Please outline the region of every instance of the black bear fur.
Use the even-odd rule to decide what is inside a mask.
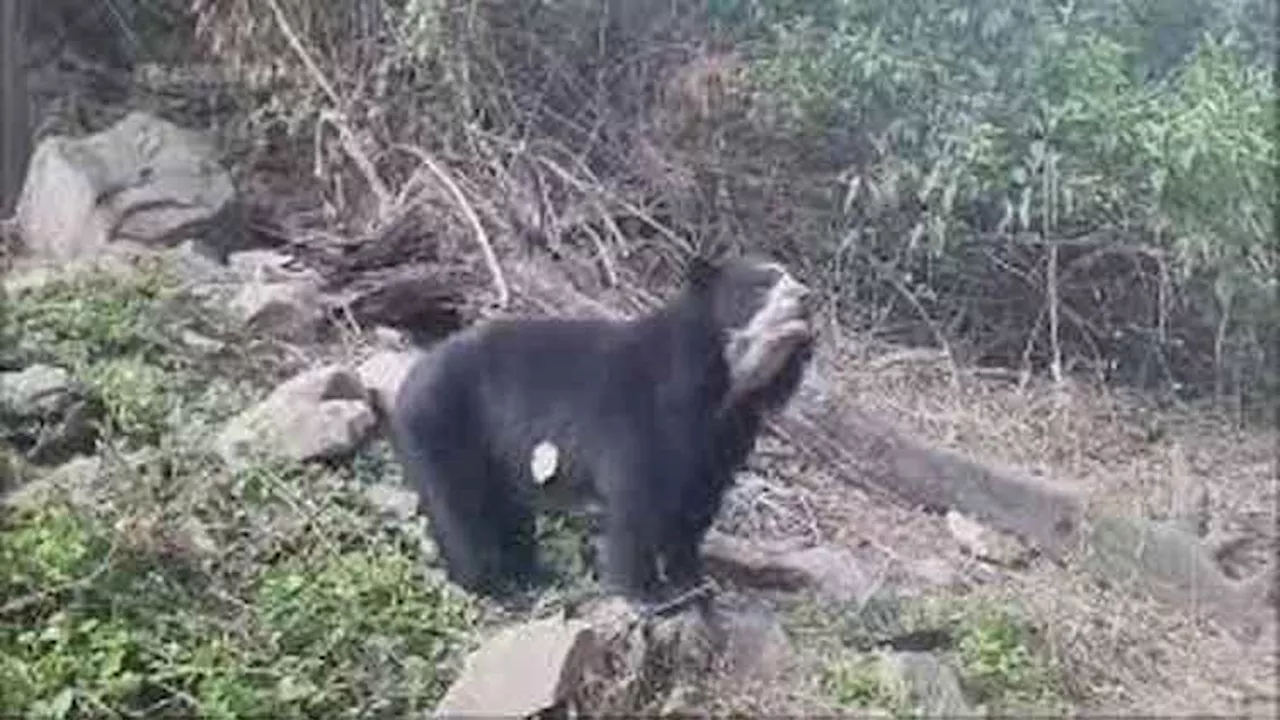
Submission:
[[[777,265],[739,260],[719,263],[694,260],[678,297],[654,313],[628,321],[541,318],[495,320],[451,337],[418,360],[402,384],[390,416],[393,446],[426,514],[450,579],[468,590],[493,595],[527,584],[540,576],[532,528],[542,488],[533,479],[529,463],[533,447],[544,440],[556,445],[561,459],[553,485],[567,487],[577,503],[591,499],[602,508],[603,542],[600,576],[608,588],[640,603],[657,601],[662,587],[684,589],[702,577],[699,547],[737,470],[752,451],[764,413],[783,405],[798,388],[813,349],[810,339],[798,344],[774,381],[728,404],[731,374],[724,352],[729,333],[748,324],[784,271]],[[659,557],[667,578],[660,579]]]

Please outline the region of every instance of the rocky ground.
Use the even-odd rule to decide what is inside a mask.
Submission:
[[[154,137],[163,151],[141,158],[116,150],[85,163],[85,148],[43,144],[16,225],[27,245],[4,277],[6,335],[0,359],[0,487],[5,495],[0,555],[0,712],[211,715],[404,714],[469,710],[492,714],[663,712],[951,714],[1118,712],[1275,715],[1275,434],[1245,430],[1208,410],[1168,407],[1080,383],[1052,386],[953,364],[936,353],[874,346],[829,328],[805,392],[760,445],[705,546],[718,591],[709,617],[691,611],[647,625],[596,596],[573,519],[549,519],[543,538],[564,571],[564,582],[519,614],[479,602],[446,584],[381,434],[379,409],[414,351],[387,308],[421,323],[433,308],[401,273],[336,281],[331,265],[289,249],[241,249],[213,258],[196,244],[233,201],[230,185],[178,129],[139,114],[115,130],[119,137]],[[597,313],[636,309],[622,291],[590,297],[557,267],[512,258],[501,266],[518,309]],[[92,203],[116,179],[148,178],[110,207]]]

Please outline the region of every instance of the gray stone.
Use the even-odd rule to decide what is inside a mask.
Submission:
[[[371,401],[381,413],[387,413],[391,407],[401,384],[414,363],[421,355],[420,351],[393,351],[389,350],[376,353],[361,363],[356,372],[370,396]]]
[[[279,282],[252,282],[240,288],[230,302],[230,308],[234,316],[244,322],[248,331],[282,340],[300,343],[315,342],[326,319],[318,285],[304,281],[284,281]]]
[[[268,398],[267,402],[283,402],[293,400],[316,402],[331,400],[366,400],[366,392],[358,374],[341,364],[329,364],[301,372],[278,386]]]
[[[468,715],[521,718],[530,716],[558,706],[569,698],[579,685],[584,671],[594,660],[598,649],[594,632],[585,622],[548,618],[503,629],[487,641],[469,658],[461,675],[448,690],[434,712],[437,717]]]
[[[906,691],[908,704],[913,708],[918,716],[945,718],[977,715],[965,698],[956,673],[951,667],[932,654],[916,652],[887,653],[884,658],[888,667],[900,680]]]
[[[765,680],[782,675],[793,660],[793,647],[776,613],[766,607],[749,607],[728,613],[724,623],[726,635],[724,657],[731,676],[742,681]]]
[[[133,112],[103,132],[80,138],[50,136],[43,139],[33,153],[15,215],[23,244],[22,253],[58,264],[101,252],[114,238],[133,240],[149,246],[174,244],[211,227],[234,201],[235,192],[228,172],[215,160],[215,149],[203,135],[141,112]]]
[[[374,344],[385,349],[392,350],[404,350],[409,349],[410,344],[404,332],[395,328],[384,326],[376,326],[371,332],[372,337]]]
[[[988,528],[953,509],[947,513],[946,518],[948,529],[964,551],[978,559],[1006,567],[1021,567],[1026,565],[1031,556],[1031,551],[1013,535]]]
[[[300,461],[341,458],[354,453],[372,434],[377,422],[375,414],[365,399],[365,390],[354,373],[338,365],[330,365],[303,372],[282,384],[263,401],[230,420],[216,439],[217,450],[227,463],[236,467],[257,454],[272,454]]]
[[[236,465],[258,453],[273,454],[299,461],[337,459],[354,453],[369,436],[376,423],[376,418],[367,404],[361,401],[331,400],[313,404],[304,402],[259,406],[232,420],[220,435],[218,441],[218,451],[229,464]]]
[[[256,249],[232,253],[228,258],[227,264],[233,274],[247,282],[300,282],[312,284],[319,284],[323,282],[323,277],[313,269],[303,266],[298,259],[285,253],[267,249]]]
[[[812,589],[831,601],[842,602],[858,600],[873,588],[872,579],[858,559],[850,553],[829,547],[817,547],[795,550],[770,547],[713,531],[707,534],[703,549],[709,572],[727,577],[737,584],[750,587],[791,591]]]
[[[418,497],[416,493],[411,490],[386,483],[372,483],[365,488],[366,495],[370,502],[382,513],[400,521],[407,521],[413,519],[417,513]]]
[[[41,506],[60,494],[64,494],[73,506],[83,508],[90,508],[96,503],[97,495],[95,486],[103,470],[101,459],[95,456],[78,456],[55,468],[42,477],[37,478],[17,489],[3,498],[3,505],[14,508],[32,508]]]
[[[69,373],[61,368],[37,364],[16,372],[0,373],[0,411],[19,418],[47,418],[62,412],[75,400],[76,386]]]

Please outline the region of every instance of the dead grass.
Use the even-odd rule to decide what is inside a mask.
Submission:
[[[1255,553],[1248,570],[1261,570],[1258,556],[1276,557],[1275,431],[1241,429],[1220,415],[1197,408],[1156,409],[1137,398],[1074,380],[1061,389],[1033,381],[1025,387],[961,368],[957,392],[946,359],[928,351],[874,350],[847,340],[840,378],[831,380],[830,392],[930,442],[979,458],[1013,464],[1028,472],[1085,486],[1095,504],[1119,512],[1157,518],[1195,515],[1189,496],[1207,491],[1210,529],[1246,534]],[[1051,629],[1051,643],[1085,711],[1106,713],[1181,714],[1194,713],[1272,715],[1276,709],[1277,645],[1270,636],[1249,647],[1183,612],[1104,588],[1081,572],[1042,563],[1025,572],[999,572],[997,583],[980,585],[982,593],[1027,603]],[[985,569],[961,554],[940,519],[881,502],[816,472],[808,472],[788,489],[814,510],[825,542],[872,550],[901,571],[919,567],[919,562],[943,560],[962,577],[977,581]]]

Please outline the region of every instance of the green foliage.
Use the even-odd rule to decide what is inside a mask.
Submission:
[[[148,443],[156,440],[170,411],[183,367],[171,361],[171,341],[167,338],[161,310],[172,299],[171,280],[158,266],[134,274],[116,275],[105,271],[84,273],[59,279],[13,298],[9,311],[19,350],[28,357],[54,363],[67,369],[104,402],[108,422],[114,432]]]
[[[1085,272],[1061,293],[1079,321],[1073,331],[1092,334],[1091,352],[1101,346],[1123,363],[1129,347],[1111,341],[1138,328],[1160,338],[1157,351],[1177,359],[1179,381],[1203,382],[1204,357],[1217,374],[1228,371],[1221,344],[1235,342],[1256,372],[1275,364],[1256,360],[1280,325],[1276,291],[1278,245],[1273,207],[1279,162],[1272,34],[1257,25],[1276,12],[1262,1],[1150,0],[1125,4],[1088,0],[1067,5],[1013,0],[795,3],[782,0],[722,0],[711,13],[750,52],[746,76],[756,95],[756,126],[812,149],[792,156],[820,159],[842,182],[802,196],[809,212],[826,216],[832,228],[813,250],[838,262],[846,254],[892,270],[929,312],[969,314],[969,331],[1018,336],[1018,348],[1035,327],[1044,291],[1034,286],[1026,317],[1009,315],[1010,292],[1040,269],[1019,268],[1028,252],[1045,254],[1043,240],[1084,242],[1094,280]],[[1104,284],[1117,272],[1133,273],[1132,247],[1148,247],[1164,266],[1170,283],[1162,308],[1140,296],[1119,297]],[[847,292],[865,300],[885,278],[881,272],[841,279]],[[1025,278],[1012,283],[983,281],[1013,269]],[[819,170],[808,161],[794,170],[798,178]],[[1012,251],[1029,236],[1037,243]],[[1121,281],[1132,289],[1140,278]]]
[[[208,325],[211,320],[196,313],[192,300],[176,290],[178,284],[165,265],[157,263],[132,272],[90,271],[65,276],[12,297],[6,309],[17,355],[25,360],[47,362],[67,369],[102,403],[111,433],[137,446],[155,443],[181,419],[190,419],[193,414],[216,420],[227,416],[253,392],[235,377],[208,377],[208,370],[186,353],[179,333],[184,327]]]
[[[13,304],[21,355],[66,366],[101,397],[114,431],[96,476],[70,479],[16,509],[0,508],[0,715],[49,718],[143,716],[262,717],[401,716],[429,711],[452,678],[478,619],[478,606],[426,567],[419,526],[387,526],[361,491],[360,476],[379,472],[386,458],[374,455],[352,468],[329,468],[274,459],[231,471],[208,449],[212,423],[240,410],[259,391],[262,378],[214,376],[176,340],[178,330],[199,320],[163,272],[121,276],[89,275],[53,283],[19,296]]]
[[[920,604],[916,608],[910,624],[921,627],[940,627],[949,630],[954,640],[954,653],[961,679],[967,694],[996,714],[1061,713],[1064,701],[1057,673],[1030,621],[1016,607],[982,600],[968,602],[948,601]]]
[[[114,432],[145,442],[154,442],[164,428],[172,403],[169,372],[133,356],[121,358],[108,358],[85,367],[85,381],[97,394],[105,406],[110,424]]]
[[[592,550],[589,524],[584,518],[566,513],[542,513],[536,519],[535,537],[539,545],[539,552],[543,553],[547,563],[572,585],[589,579],[592,568]]]
[[[815,647],[824,648],[827,660],[821,668],[820,686],[833,703],[844,708],[876,708],[904,718],[918,715],[920,709],[906,680],[890,666],[884,647],[894,638],[934,636],[939,646],[932,651],[955,670],[967,700],[974,706],[982,706],[990,716],[1061,715],[1068,708],[1058,670],[1030,621],[1016,606],[976,597],[931,596],[917,599],[885,598],[880,607],[820,607],[803,603],[790,614],[791,632],[810,636]]]
[[[173,296],[171,279],[158,265],[135,273],[118,274],[107,271],[91,271],[63,277],[12,297],[7,310],[13,333],[22,349],[28,354],[44,357],[78,370],[105,357],[137,356],[152,363],[165,355],[168,344],[157,321],[157,307]]]
[[[391,536],[326,544],[337,518],[299,531],[287,544],[308,550],[290,555],[270,550],[260,529],[256,551],[239,557],[232,551],[223,558],[225,569],[201,565],[192,555],[157,554],[153,539],[174,537],[181,526],[175,518],[147,525],[151,541],[129,535],[128,524],[61,506],[50,506],[13,518],[0,536],[0,603],[5,616],[0,627],[0,713],[55,717],[86,717],[167,707],[214,717],[334,715],[358,707],[390,715],[427,710],[443,691],[477,616],[469,601],[440,579],[428,577],[407,544]],[[217,531],[219,539],[255,542],[250,527],[271,516],[279,523],[283,491],[275,485],[292,479],[261,467],[195,512],[203,515],[221,505],[230,510],[235,496],[252,501],[257,486],[257,503],[221,520],[232,524]]]
[[[835,704],[842,708],[878,709],[890,711],[896,717],[908,716],[908,691],[901,679],[886,667],[881,657],[875,654],[843,656],[823,667],[822,685]]]

